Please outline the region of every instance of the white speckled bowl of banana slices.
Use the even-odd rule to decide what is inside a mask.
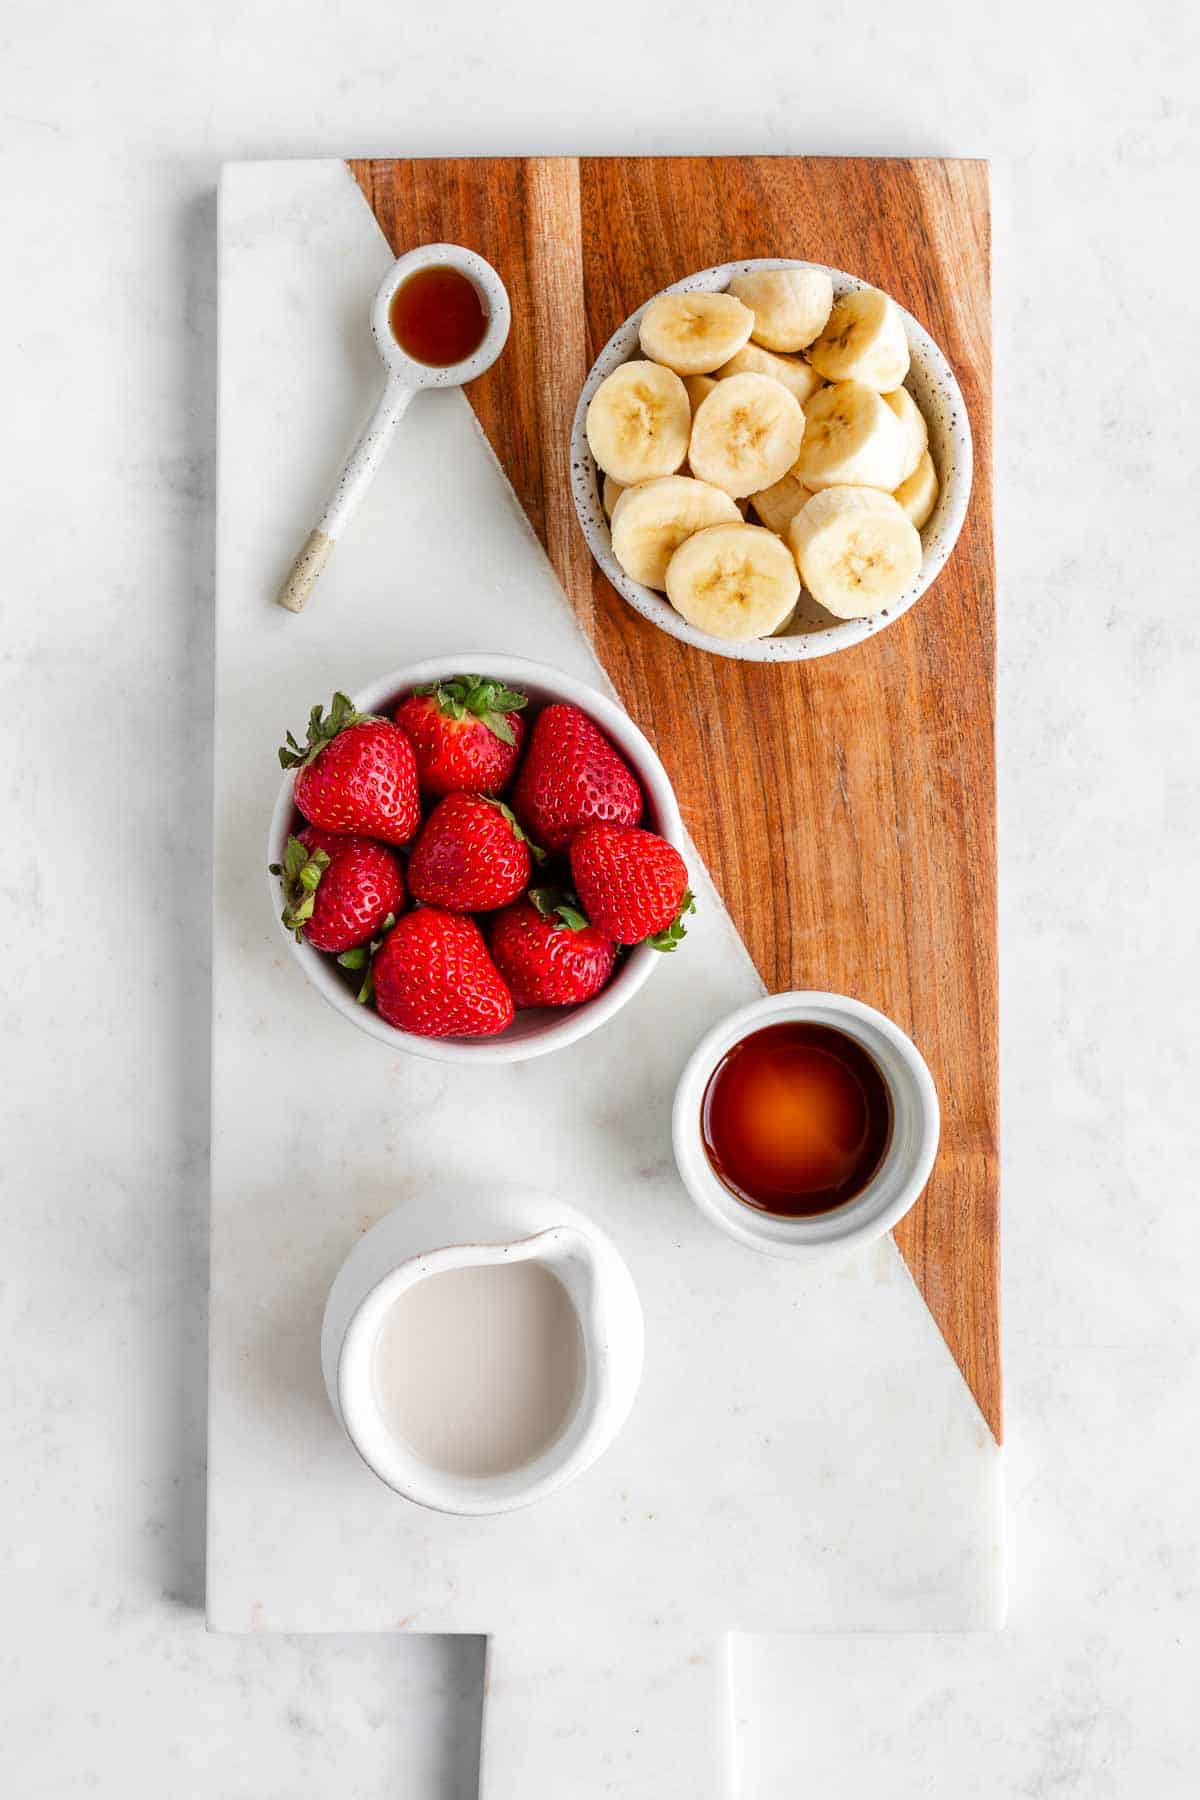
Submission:
[[[571,436],[572,486],[581,525],[592,553],[611,583],[637,611],[677,638],[713,653],[753,661],[798,661],[849,648],[894,622],[918,600],[945,565],[963,524],[972,481],[972,439],[962,394],[944,355],[917,321],[888,296],[838,269],[783,259],[760,259],[707,269],[677,282],[636,311],[605,345],[582,389]]]

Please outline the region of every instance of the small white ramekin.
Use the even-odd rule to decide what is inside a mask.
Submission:
[[[802,1258],[867,1242],[889,1231],[915,1203],[931,1174],[939,1140],[940,1116],[937,1094],[929,1069],[911,1040],[886,1016],[859,1001],[827,992],[789,992],[760,999],[726,1017],[703,1039],[688,1062],[677,1087],[673,1115],[674,1153],[679,1172],[693,1200],[708,1218],[744,1246],[775,1256]],[[703,1143],[700,1114],[709,1079],[728,1050],[755,1031],[773,1025],[799,1021],[829,1026],[855,1039],[870,1054],[886,1080],[892,1100],[893,1122],[890,1145],[876,1174],[856,1197],[830,1212],[812,1217],[782,1217],[761,1212],[736,1197],[714,1172]]]
[[[434,1039],[402,1032],[387,1024],[370,1005],[361,1005],[333,958],[300,941],[279,922],[282,904],[278,877],[268,875],[272,912],[291,952],[307,979],[341,1016],[388,1047],[444,1062],[513,1063],[561,1049],[604,1025],[637,993],[661,961],[662,953],[642,944],[624,956],[608,985],[593,999],[571,1008],[518,1010],[510,1028],[494,1037]],[[528,695],[532,712],[555,701],[570,702],[588,714],[609,738],[637,775],[647,803],[644,823],[686,854],[687,847],[675,794],[662,763],[642,731],[616,702],[588,685],[548,665],[487,651],[434,658],[387,674],[352,697],[359,712],[391,713],[396,703],[419,685],[469,670],[493,676]],[[295,772],[290,770],[283,778],[271,820],[266,861],[282,865],[287,838],[297,822],[294,794]]]

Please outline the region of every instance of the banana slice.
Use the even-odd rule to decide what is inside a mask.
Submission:
[[[735,374],[748,372],[764,374],[781,382],[803,406],[812,395],[824,385],[824,381],[802,357],[778,355],[754,343],[745,346],[717,371],[718,380]]]
[[[625,487],[675,472],[686,458],[692,413],[686,390],[678,375],[654,362],[634,360],[620,366],[600,384],[589,405],[586,417],[586,433],[591,453],[602,470]]]
[[[918,531],[924,527],[932,513],[938,497],[939,487],[936,471],[930,453],[925,450],[914,472],[896,490],[893,497],[904,511]]]
[[[723,489],[738,500],[777,482],[794,465],[805,434],[805,415],[794,395],[772,378],[756,373],[743,373],[721,380],[700,405],[693,421],[688,457],[694,475]],[[882,409],[890,424],[898,430],[886,408]]]
[[[763,525],[780,536],[784,536],[793,517],[807,502],[811,495],[810,490],[800,483],[793,474],[788,473],[772,486],[750,496],[750,503]]]
[[[613,476],[605,474],[602,491],[602,505],[607,516],[611,521],[617,500],[627,490],[622,484],[614,480]]]
[[[797,479],[814,491],[833,486],[858,485],[878,488],[890,494],[899,485],[904,461],[904,437],[897,417],[875,390],[854,382],[837,382],[818,391],[805,410],[806,431],[794,470]]]
[[[703,528],[739,520],[738,504],[721,490],[694,478],[674,475],[625,489],[612,517],[612,549],[620,565],[631,578],[653,588],[664,590],[667,566],[680,543]]]
[[[806,588],[819,603],[841,620],[872,616],[899,598],[918,576],[923,550],[917,529],[892,495],[861,487],[833,487],[816,494],[790,522],[788,538]]]
[[[754,322],[754,313],[732,294],[694,292],[660,295],[647,306],[640,325],[640,342],[644,355],[682,375],[707,374],[729,359],[749,338]]]
[[[825,270],[813,266],[754,272],[731,278],[728,290],[750,307],[754,316],[753,339],[772,351],[796,352],[814,341],[826,325],[833,303],[832,280]]]
[[[924,417],[908,389],[902,387],[884,394],[882,398],[896,416],[901,428],[904,444],[904,466],[903,480],[907,480],[915,471],[928,446],[928,431]]]
[[[846,293],[834,306],[824,330],[809,349],[809,361],[830,382],[856,381],[881,393],[899,388],[909,369],[909,349],[900,311],[888,296],[873,288]]]
[[[693,627],[729,640],[744,640],[768,635],[778,629],[790,615],[799,596],[800,580],[789,548],[765,528],[741,523],[710,526],[687,538],[673,553],[666,571],[666,591],[672,605]]]
[[[701,403],[716,385],[716,381],[710,374],[684,376],[684,385],[687,391],[693,416]]]

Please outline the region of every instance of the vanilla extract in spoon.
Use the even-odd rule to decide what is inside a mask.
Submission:
[[[475,284],[458,269],[448,264],[434,264],[419,268],[398,286],[390,304],[389,325],[396,340],[409,357],[432,367],[448,367],[465,360],[477,350],[486,333],[489,319]]]

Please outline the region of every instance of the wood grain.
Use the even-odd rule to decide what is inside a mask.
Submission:
[[[477,416],[628,708],[656,742],[677,788],[683,813],[768,988],[835,988],[879,1006],[912,1034],[930,1062],[943,1104],[942,1150],[926,1195],[895,1233],[902,1252],[994,1435],[1001,1437],[994,761],[994,588],[991,479],[989,208],[986,164],[935,160],[743,158],[352,162],[351,168],[396,253],[437,237],[468,244],[496,263],[511,292],[515,324],[505,357],[469,391]],[[566,457],[570,422],[586,366],[625,317],[655,290],[705,265],[757,255],[806,257],[849,270],[894,294],[943,346],[963,388],[975,441],[975,486],[964,532],[947,568],[920,604],[891,628],[851,651],[810,664],[762,666],[709,657],[661,633],[622,602],[592,563],[573,514]]]

